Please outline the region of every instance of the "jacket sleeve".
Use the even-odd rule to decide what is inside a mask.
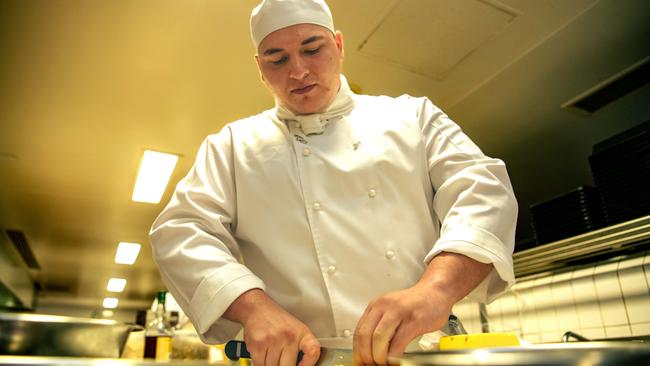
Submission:
[[[515,282],[512,258],[518,209],[516,199],[503,161],[485,156],[482,152],[447,115],[425,98],[420,106],[419,114],[427,156],[429,174],[434,190],[433,209],[441,223],[440,236],[425,259],[425,263],[429,263],[434,256],[441,252],[452,252],[462,254],[483,263],[492,263],[495,269],[468,297],[483,302],[490,302]]]
[[[158,265],[162,279],[181,307],[192,321],[203,341],[207,343],[221,343],[235,336],[240,329],[240,325],[221,317],[229,306],[239,295],[253,288],[264,288],[264,283],[239,261],[240,256],[239,247],[232,233],[233,221],[236,216],[236,206],[231,137],[230,129],[226,127],[218,134],[210,136],[202,143],[193,166],[185,178],[180,181],[169,203],[154,222],[150,234],[154,258]]]

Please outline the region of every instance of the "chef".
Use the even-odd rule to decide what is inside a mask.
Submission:
[[[344,56],[343,35],[334,28],[332,16],[324,0],[265,0],[253,10],[250,21],[256,61],[263,82],[276,99],[274,108],[229,124],[203,141],[190,172],[179,182],[171,200],[153,224],[151,235],[154,255],[164,281],[205,342],[219,344],[235,336],[241,328],[255,365],[294,365],[299,351],[304,353],[300,366],[314,365],[320,353],[318,337],[349,338],[357,361],[366,364],[386,364],[387,357],[401,354],[411,340],[444,326],[454,304],[466,296],[488,302],[514,282],[512,259],[517,205],[503,161],[485,156],[459,127],[427,98],[404,95],[399,97],[354,95],[341,71]]]

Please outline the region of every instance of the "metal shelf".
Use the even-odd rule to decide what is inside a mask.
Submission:
[[[520,277],[560,269],[578,261],[582,261],[608,254],[614,255],[619,252],[622,254],[636,249],[641,250],[650,243],[650,215],[576,236],[564,239],[518,252],[513,255],[515,277]]]

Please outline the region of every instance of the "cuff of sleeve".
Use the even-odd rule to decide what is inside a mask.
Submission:
[[[480,228],[463,227],[450,230],[444,233],[424,259],[426,265],[440,252],[451,252],[461,254],[480,262],[493,264],[494,269],[486,278],[468,297],[483,302],[489,303],[515,283],[512,258],[512,246],[508,247],[502,241],[492,234]]]
[[[230,263],[214,271],[201,282],[197,288],[194,295],[189,304],[190,316],[194,321],[197,332],[204,343],[210,344],[223,343],[233,338],[241,328],[240,324],[221,318],[232,302],[245,292],[255,288],[265,290],[265,284],[247,268],[239,263]]]

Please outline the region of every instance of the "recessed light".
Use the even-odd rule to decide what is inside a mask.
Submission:
[[[107,290],[110,292],[122,292],[124,289],[126,284],[126,280],[121,278],[110,278],[107,285]]]
[[[133,264],[136,260],[141,247],[141,245],[137,243],[120,242],[118,246],[117,251],[115,257],[115,262],[119,264]]]
[[[158,152],[150,150],[145,150],[139,170],[136,182],[132,196],[132,200],[138,202],[151,203],[155,204],[159,203],[165,191],[175,166],[178,160],[178,156],[176,155]]]
[[[114,314],[113,310],[105,309],[101,312],[103,318],[109,318],[113,316]]]
[[[103,303],[103,307],[107,309],[113,309],[117,307],[119,300],[116,298],[110,297],[106,297],[108,298],[104,298]]]

